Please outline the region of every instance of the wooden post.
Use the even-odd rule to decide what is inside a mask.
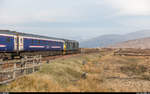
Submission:
[[[39,62],[40,66],[39,67],[39,72],[41,70],[41,66],[42,60],[41,61],[42,57],[40,54],[39,58]]]
[[[13,79],[17,78],[16,77],[16,63],[14,63],[13,75]]]
[[[35,64],[36,56],[34,56],[33,59],[33,72],[35,72]]]
[[[39,55],[39,63],[41,63],[41,55]]]
[[[25,69],[25,73],[23,74],[27,74],[26,64],[25,60],[23,61],[25,65],[24,64]]]

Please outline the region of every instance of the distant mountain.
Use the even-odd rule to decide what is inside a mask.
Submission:
[[[132,40],[127,41],[120,43],[110,46],[107,47],[110,48],[137,48],[146,49],[150,48],[150,37],[146,38],[144,38]]]
[[[80,47],[83,48],[92,48],[101,47],[105,47],[119,43],[130,40],[138,39],[141,38],[150,37],[150,30],[140,30],[142,31],[138,31],[136,32],[130,33],[123,35],[112,34],[108,35],[103,35],[95,38],[89,39],[90,40],[80,42]]]
[[[119,41],[124,41],[127,39],[123,36],[119,35],[104,35],[99,37],[98,37],[85,41],[80,43],[80,46],[86,48],[102,47],[103,47],[117,43],[121,42]]]
[[[124,36],[127,36],[128,40],[130,40],[142,38],[150,37],[150,30],[143,30],[139,31],[127,34]]]

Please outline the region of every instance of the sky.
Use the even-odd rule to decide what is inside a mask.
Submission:
[[[0,29],[7,29],[15,31],[29,33],[54,37],[64,38],[77,40],[81,41],[105,34],[124,34],[137,31],[140,30],[149,30],[150,28],[150,0],[0,0]]]

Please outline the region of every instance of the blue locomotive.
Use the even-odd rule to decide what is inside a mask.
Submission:
[[[77,53],[79,50],[79,44],[78,42],[74,40],[70,40],[57,38],[43,36],[31,34],[21,33],[13,31],[5,30],[0,30],[0,58],[8,57],[11,58],[15,56],[33,55],[37,55],[38,54],[43,56],[58,55],[69,54],[73,53]]]

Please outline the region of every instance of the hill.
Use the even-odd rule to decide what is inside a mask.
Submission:
[[[141,38],[150,37],[150,30],[140,30],[142,31],[132,32],[134,33],[129,33],[124,35],[112,34],[108,35],[104,35],[97,37],[84,41],[80,42],[80,47],[83,48],[92,48],[101,47],[105,47],[119,43],[130,40],[137,39]]]
[[[119,41],[124,41],[127,39],[123,36],[119,35],[105,35],[98,37],[85,41],[80,43],[80,47],[87,48],[103,47],[117,43],[121,42]]]
[[[150,37],[146,38],[144,38],[132,40],[127,41],[120,43],[110,46],[107,47],[114,48],[137,48],[146,49],[150,48],[150,42],[149,44],[150,40]]]

